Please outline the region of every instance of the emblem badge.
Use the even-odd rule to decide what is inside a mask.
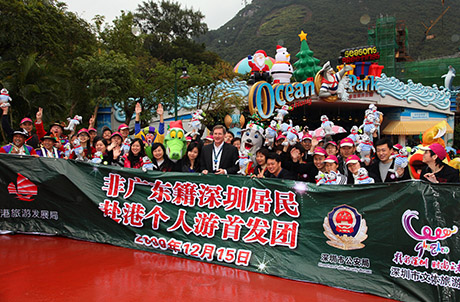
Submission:
[[[324,219],[323,228],[324,226],[324,235],[330,240],[326,243],[338,249],[347,250],[362,249],[365,245],[361,243],[367,239],[367,230],[368,230],[365,219],[363,219],[356,209],[347,205],[342,205],[334,208]]]
[[[35,200],[31,197],[38,194],[37,193],[37,186],[32,182],[28,179],[22,175],[18,173],[17,182],[17,187],[12,181],[8,186],[8,188],[9,194],[16,195],[16,197],[20,200],[27,201],[31,201]]]

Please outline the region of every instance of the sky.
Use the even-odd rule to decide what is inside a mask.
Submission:
[[[60,1],[67,3],[68,10],[74,12],[80,17],[90,22],[95,15],[105,15],[105,21],[109,23],[116,17],[121,15],[121,10],[128,11],[134,11],[143,0],[64,0]],[[249,2],[251,1],[237,0],[228,0],[224,1],[210,0],[172,0],[175,2],[179,2],[182,8],[193,8],[194,11],[200,10],[205,16],[204,21],[208,26],[209,29],[217,29],[235,16],[237,12],[241,10],[244,6],[244,2]]]

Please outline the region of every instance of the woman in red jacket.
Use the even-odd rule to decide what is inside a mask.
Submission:
[[[144,165],[143,158],[145,156],[144,144],[141,139],[137,138],[136,137],[131,144],[129,152],[123,156],[124,162],[124,167],[129,168],[140,168]]]

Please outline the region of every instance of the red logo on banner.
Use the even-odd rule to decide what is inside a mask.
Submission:
[[[37,193],[37,186],[32,182],[28,179],[22,175],[18,173],[17,182],[17,186],[12,182],[8,185],[8,189],[9,193],[13,195],[17,195],[16,198],[17,198],[24,201],[31,201],[35,200],[31,197],[38,194]]]

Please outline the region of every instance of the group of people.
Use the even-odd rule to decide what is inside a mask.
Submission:
[[[18,129],[13,130],[10,126],[8,111],[9,107],[3,107],[2,126],[11,143],[0,148],[0,153],[17,154],[45,157],[73,159],[93,162],[100,164],[171,172],[171,171],[208,174],[236,174],[240,171],[239,162],[241,158],[239,151],[241,139],[235,136],[220,124],[213,128],[211,134],[202,140],[199,136],[187,137],[187,149],[182,159],[173,161],[169,158],[164,144],[165,130],[162,105],[157,110],[160,120],[158,129],[152,126],[141,128],[140,123],[141,106],[137,103],[134,133],[131,137],[128,125],[122,124],[115,131],[105,126],[99,134],[94,127],[94,118],[89,119],[89,126],[66,136],[63,123],[53,123],[46,131],[42,121],[43,111],[40,107],[37,113],[35,122],[27,116],[21,120]],[[323,141],[313,146],[313,137],[307,132],[302,135],[301,141],[293,145],[283,144],[283,136],[274,141],[273,145],[256,150],[254,160],[247,167],[245,175],[260,178],[277,178],[297,180],[319,184],[356,184],[390,182],[411,179],[408,168],[399,166],[396,159],[401,145],[395,145],[387,138],[379,139],[374,145],[375,155],[367,161],[362,161],[358,155],[356,143],[349,136],[337,142],[333,140]],[[426,165],[421,172],[421,179],[435,183],[459,183],[459,171],[449,166],[443,162],[447,155],[444,147],[439,144],[433,144],[424,148],[423,161]]]

